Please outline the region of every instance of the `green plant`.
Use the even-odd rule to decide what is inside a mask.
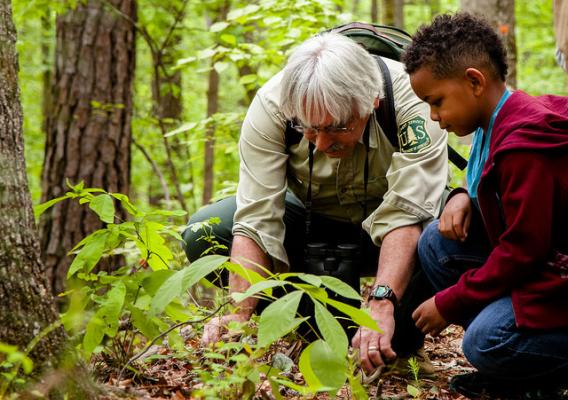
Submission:
[[[419,398],[422,392],[421,385],[419,379],[420,366],[418,362],[415,357],[411,357],[408,359],[409,369],[413,377],[413,381],[412,384],[407,384],[407,392],[414,398]]]
[[[76,335],[80,349],[87,359],[98,353],[107,365],[121,371],[119,377],[125,369],[138,373],[134,363],[150,346],[167,338],[168,346],[181,354],[187,354],[178,330],[187,323],[198,326],[218,312],[211,313],[188,300],[187,292],[212,273],[224,270],[239,275],[251,284],[244,293],[233,293],[218,309],[229,307],[227,300],[238,302],[252,296],[272,301],[255,320],[256,324],[235,327],[248,333],[240,342],[221,344],[215,349],[207,350],[207,362],[194,362],[202,384],[197,393],[206,399],[216,393],[222,397],[248,397],[260,381],[259,372],[263,372],[278,394],[278,385],[288,386],[304,395],[324,391],[332,394],[348,382],[357,398],[366,398],[356,377],[354,362],[348,355],[348,338],[330,308],[336,309],[356,324],[378,330],[376,323],[366,311],[333,299],[328,293],[334,293],[348,299],[361,300],[361,296],[345,283],[333,277],[296,273],[273,274],[264,268],[265,277],[228,260],[226,256],[208,255],[180,269],[166,239],[174,239],[177,247],[182,239],[176,228],[161,221],[186,213],[170,211],[142,211],[135,207],[126,196],[80,185],[70,186],[70,192],[35,208],[38,214],[60,201],[74,199],[89,206],[107,225],[82,240],[69,252],[75,257],[69,269],[68,276],[71,287],[64,295],[69,298],[69,308],[62,318],[65,327]],[[318,339],[308,345],[301,353],[298,366],[307,385],[301,386],[284,376],[278,366],[264,361],[272,345],[296,329],[304,321],[319,330]],[[94,269],[102,258],[117,254],[125,256],[126,264],[110,273]],[[304,297],[314,304],[315,318],[298,315],[298,306]],[[133,220],[115,223],[115,200],[120,203]],[[213,220],[194,228],[202,230],[204,239],[216,244],[210,226],[217,221]],[[278,287],[286,292],[282,297],[274,298],[273,289]],[[145,343],[145,349],[133,355]]]

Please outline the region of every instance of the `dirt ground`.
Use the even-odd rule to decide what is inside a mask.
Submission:
[[[425,348],[436,370],[437,379],[420,379],[418,385],[409,379],[393,376],[378,379],[367,386],[370,399],[437,399],[441,400],[454,399],[466,399],[466,397],[450,392],[448,386],[449,379],[452,375],[469,372],[473,370],[464,357],[461,351],[461,343],[463,332],[459,327],[450,326],[437,338],[427,337]],[[165,349],[158,349],[158,353],[164,356],[149,364],[143,373],[141,378],[132,379],[128,378],[117,381],[116,373],[111,373],[107,376],[106,385],[110,393],[120,393],[120,397],[125,397],[134,399],[172,399],[176,400],[193,399],[192,393],[200,385],[193,370],[192,363],[168,356],[169,352]],[[255,399],[264,400],[274,399],[267,381],[257,387]],[[306,398],[291,390],[285,389],[281,393],[284,399],[299,399]],[[351,399],[349,389],[342,389],[337,394],[336,399]],[[326,400],[332,398],[326,394],[319,394],[311,399]],[[197,340],[191,338],[186,344],[198,348],[199,344]],[[409,384],[419,387],[419,392],[407,389]],[[115,395],[109,395],[104,399],[116,399]],[[301,374],[293,374],[297,376],[301,384]],[[240,398],[234,397],[219,396],[218,398]]]

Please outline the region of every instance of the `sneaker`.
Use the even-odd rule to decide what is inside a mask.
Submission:
[[[513,400],[557,400],[568,399],[565,390],[552,384],[539,387],[523,385],[519,382],[515,382],[493,378],[476,372],[454,376],[451,378],[449,386],[450,390],[466,396],[471,399],[496,399],[494,398]]]
[[[407,357],[398,357],[394,362],[387,364],[381,376],[395,375],[415,379],[409,362],[411,358],[415,358],[418,368],[418,378],[436,379],[437,375],[435,369],[423,347]]]

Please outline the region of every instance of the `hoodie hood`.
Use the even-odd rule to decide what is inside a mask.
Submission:
[[[536,97],[531,96],[521,91],[515,91],[504,104],[495,121],[491,138],[491,158],[503,151],[528,149],[537,151],[560,150],[568,151],[568,97],[548,95]]]

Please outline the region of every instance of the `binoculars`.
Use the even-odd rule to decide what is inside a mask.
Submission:
[[[359,292],[359,271],[361,260],[361,253],[358,244],[344,243],[333,246],[323,242],[313,242],[305,245],[305,256],[306,272],[315,275],[325,275],[332,276],[346,283],[352,287]]]

